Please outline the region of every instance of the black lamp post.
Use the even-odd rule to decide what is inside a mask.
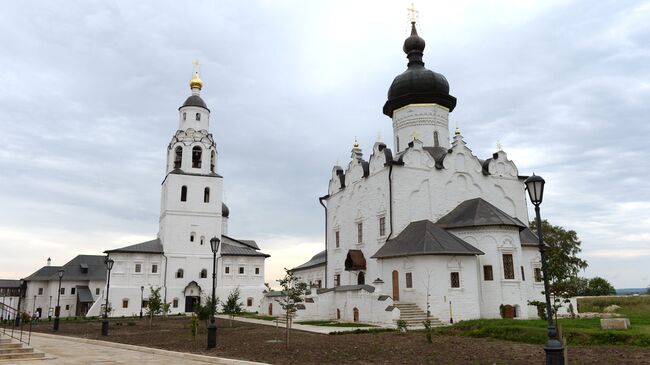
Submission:
[[[59,269],[57,273],[59,280],[57,295],[57,304],[55,308],[55,315],[53,327],[53,332],[57,332],[59,328],[60,304],[61,282],[63,276],[65,272],[65,270],[61,269]]]
[[[212,304],[215,308],[212,308],[212,313],[208,327],[208,332],[207,347],[208,349],[216,347],[216,341],[217,327],[214,313],[216,310],[216,293],[215,295],[216,287],[216,255],[218,251],[220,243],[220,238],[214,237],[210,239],[211,248],[213,253],[212,293]]]
[[[108,273],[107,277],[106,298],[104,311],[101,330],[101,336],[107,336],[109,327],[108,316],[109,295],[110,279],[110,272],[114,264],[114,260],[107,258],[105,262],[107,267]]]
[[[524,182],[528,191],[530,199],[535,207],[536,217],[537,233],[539,241],[539,248],[541,256],[545,295],[548,326],[548,339],[544,348],[546,355],[546,365],[564,365],[564,350],[562,344],[557,337],[557,331],[554,325],[552,317],[552,311],[550,295],[548,271],[548,261],[546,253],[546,246],[543,242],[542,222],[540,216],[540,206],[542,202],[545,180],[540,176],[534,174],[528,178]]]
[[[140,312],[139,316],[141,320],[143,317],[143,294],[144,286],[141,286],[141,305]]]
[[[25,293],[26,285],[26,283],[24,279],[20,279],[19,297],[18,301],[17,310],[17,314],[15,320],[15,326],[18,327],[20,326],[21,316],[21,302],[22,298]]]

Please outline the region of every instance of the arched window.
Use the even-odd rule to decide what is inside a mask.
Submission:
[[[361,285],[365,285],[365,273],[362,271],[360,271],[357,278],[358,283],[356,284]]]
[[[190,237],[190,242],[194,242],[195,234],[195,232],[191,232]]]
[[[434,147],[439,147],[439,136],[437,131],[434,131]]]
[[[175,150],[174,163],[174,168],[181,168],[182,160],[182,148],[181,146],[177,146]]]
[[[216,152],[213,150],[211,153],[211,172],[215,173],[216,159]]]
[[[181,189],[181,201],[183,202],[187,201],[187,186],[182,186]]]
[[[201,168],[202,151],[201,147],[197,146],[194,146],[192,150],[192,167],[195,168]]]
[[[252,297],[248,297],[247,300],[247,306],[249,307],[253,306],[253,299]]]
[[[184,122],[186,119],[186,112],[183,112],[182,117]]]
[[[196,121],[200,121],[201,115],[200,113],[196,113],[196,118],[195,116]]]
[[[355,322],[359,322],[359,309],[356,307],[354,307],[353,310],[353,321]]]
[[[205,238],[206,237],[202,236],[200,238],[200,245],[203,245],[205,240]]]
[[[204,190],[204,203],[209,203],[210,197],[210,189],[209,187],[205,187]]]
[[[206,269],[202,269],[200,273],[200,278],[207,278],[207,271]]]
[[[177,278],[183,278],[184,273],[183,269],[178,269],[175,276]]]

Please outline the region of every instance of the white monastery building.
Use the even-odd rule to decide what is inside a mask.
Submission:
[[[333,166],[327,194],[319,199],[325,208],[326,249],[292,271],[313,287],[297,314],[298,319],[335,319],[389,324],[400,318],[412,325],[421,325],[428,310],[434,323],[481,318],[498,318],[504,309],[519,318],[536,317],[536,308],[527,304],[531,300],[543,300],[543,287],[537,238],[527,227],[528,217],[524,179],[515,165],[501,148],[487,159],[477,158],[467,146],[458,128],[450,141],[449,116],[456,106],[456,98],[449,93],[449,85],[444,75],[425,69],[423,59],[424,41],[418,34],[413,20],[411,35],[405,40],[403,49],[408,59],[407,69],[395,78],[389,89],[383,113],[392,120],[393,132],[392,149],[384,142],[376,141],[367,160],[356,142],[347,167]],[[271,312],[280,308],[273,301],[278,292],[266,295],[263,306]]]
[[[179,126],[167,148],[167,163],[161,191],[161,204],[158,235],[155,239],[125,247],[106,250],[106,256],[80,255],[62,266],[51,266],[49,258],[47,265],[25,279],[27,286],[20,310],[42,316],[52,315],[58,297],[61,305],[61,316],[96,316],[101,315],[106,298],[107,270],[105,262],[109,257],[115,263],[110,273],[109,302],[112,316],[124,316],[137,315],[146,303],[151,287],[159,289],[165,303],[170,303],[170,313],[192,312],[195,303],[206,300],[211,294],[212,286],[213,254],[209,240],[215,236],[221,240],[216,262],[216,295],[223,301],[235,288],[239,288],[244,310],[257,311],[263,295],[265,259],[270,256],[262,253],[255,241],[234,238],[228,235],[229,208],[223,203],[223,177],[217,173],[218,152],[213,136],[209,131],[210,111],[200,95],[203,84],[196,70],[190,82],[191,94],[178,110]],[[59,273],[60,269],[64,270],[59,294]],[[11,301],[17,305],[16,298]]]

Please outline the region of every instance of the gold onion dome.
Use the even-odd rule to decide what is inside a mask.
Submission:
[[[203,82],[200,78],[198,72],[195,72],[189,83],[191,89],[197,88],[197,89],[201,90],[202,88]]]

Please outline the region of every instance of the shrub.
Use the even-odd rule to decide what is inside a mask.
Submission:
[[[408,326],[406,321],[400,319],[396,321],[397,329],[400,333],[405,333],[407,332],[407,328]]]

